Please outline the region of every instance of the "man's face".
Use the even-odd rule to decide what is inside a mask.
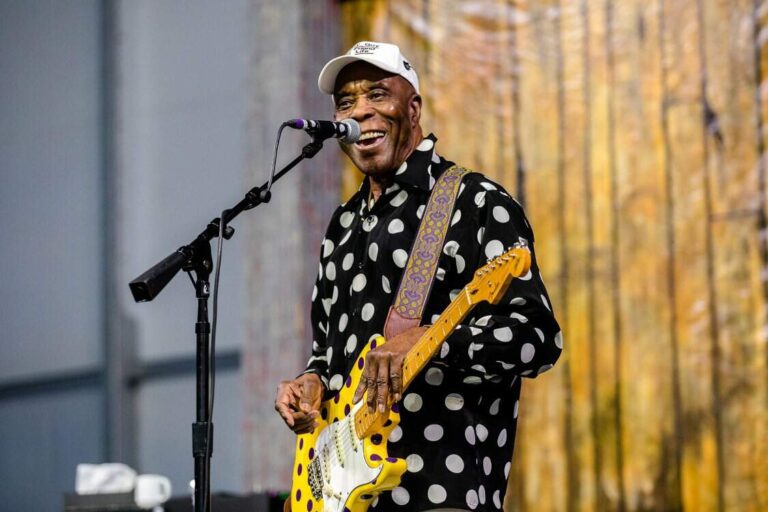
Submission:
[[[371,176],[385,175],[397,169],[421,141],[422,137],[420,124],[421,99],[407,80],[364,62],[355,62],[343,68],[337,78],[334,96],[335,110],[334,118],[338,121],[351,118],[360,124],[362,134],[358,142],[351,144],[341,143],[341,148],[364,174]]]

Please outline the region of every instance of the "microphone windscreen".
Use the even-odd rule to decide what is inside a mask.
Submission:
[[[341,122],[347,127],[347,133],[340,139],[346,143],[353,143],[360,139],[361,133],[361,129],[359,123],[353,119],[347,119]]]

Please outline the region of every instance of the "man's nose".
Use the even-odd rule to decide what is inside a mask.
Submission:
[[[359,97],[355,103],[352,111],[349,117],[359,122],[363,120],[372,116],[374,112],[371,105],[365,97]]]

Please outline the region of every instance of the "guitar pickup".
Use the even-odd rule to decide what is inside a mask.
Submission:
[[[343,444],[339,434],[340,429],[334,429],[333,434],[334,443],[336,450],[335,449],[337,459],[341,467],[344,468],[344,462],[342,450]]]
[[[358,450],[358,440],[356,437],[354,430],[354,426],[352,422],[353,421],[347,421],[347,425],[349,429],[349,433],[352,445],[353,451],[357,452]]]

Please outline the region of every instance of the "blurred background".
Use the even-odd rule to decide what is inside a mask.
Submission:
[[[276,128],[289,117],[331,118],[330,104],[314,85],[322,64],[363,38],[398,43],[418,71],[425,103],[422,125],[439,137],[438,152],[500,182],[524,204],[536,231],[539,262],[565,335],[566,351],[554,370],[523,386],[518,437],[505,506],[507,511],[768,511],[768,249],[765,142],[768,5],[761,0],[347,0],[0,0],[0,297],[0,510],[60,511],[79,462],[125,462],[143,473],[167,474],[177,495],[188,494],[192,477],[191,426],[195,413],[195,299],[190,281],[181,274],[150,304],[134,304],[126,283],[198,234],[210,220],[267,178]],[[330,142],[323,152],[274,185],[274,201],[235,220],[236,236],[225,245],[219,307],[213,489],[222,493],[276,492],[288,489],[293,439],[272,409],[276,383],[299,372],[309,352],[308,306],[320,241],[330,212],[356,189],[360,178]],[[302,133],[285,133],[280,154],[284,164],[307,142]]]

